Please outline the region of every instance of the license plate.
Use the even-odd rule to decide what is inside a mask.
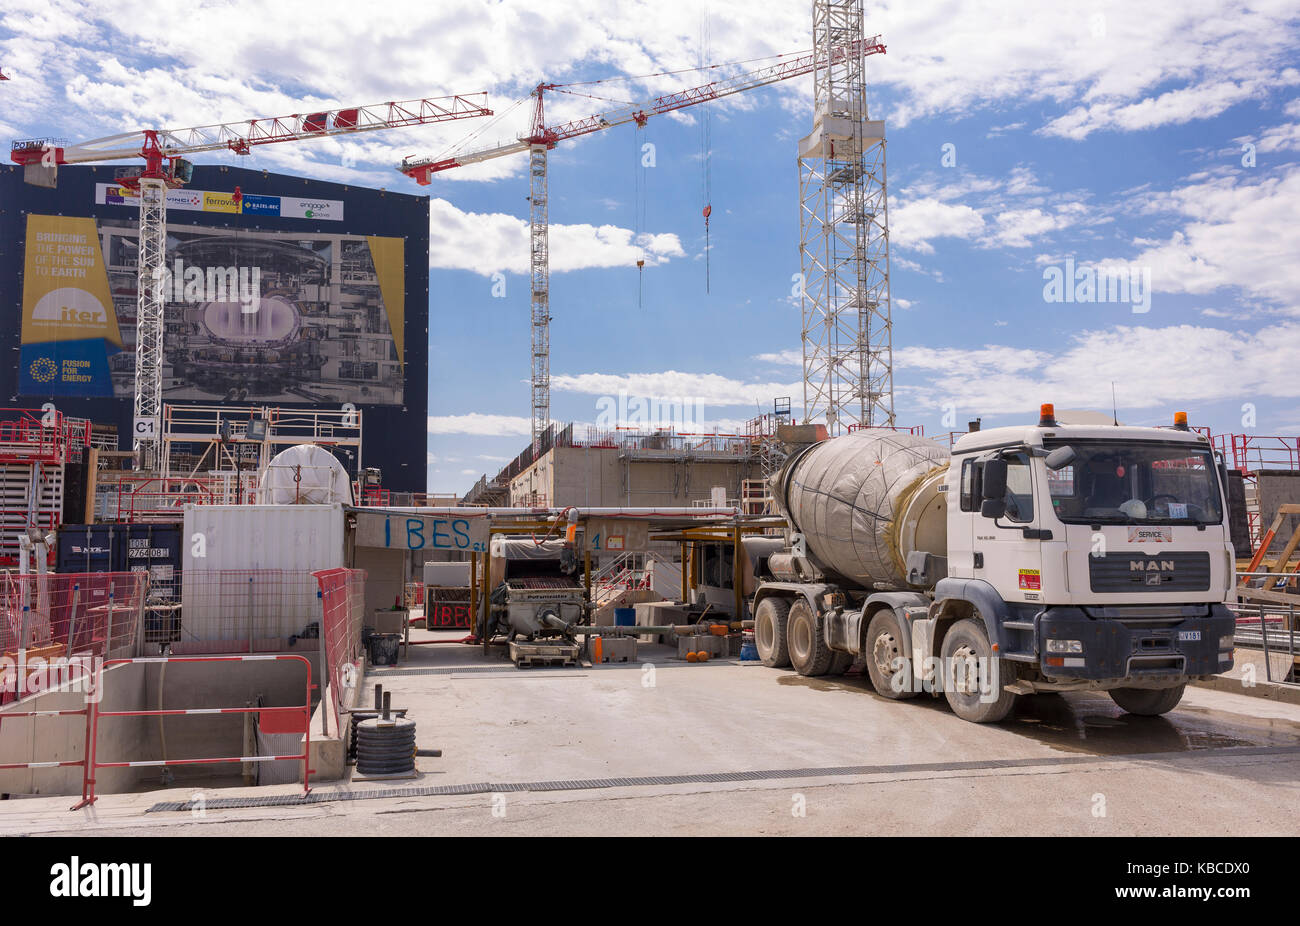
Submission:
[[[1178,641],[1201,641],[1201,631],[1182,631],[1178,633]]]

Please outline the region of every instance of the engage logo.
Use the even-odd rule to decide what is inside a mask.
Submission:
[[[152,863],[105,863],[81,862],[78,856],[72,856],[68,863],[57,863],[51,867],[50,893],[52,897],[67,898],[89,898],[108,897],[131,898],[133,906],[140,907],[148,906],[151,902]]]

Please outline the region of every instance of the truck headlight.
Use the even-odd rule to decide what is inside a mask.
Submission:
[[[1083,652],[1083,645],[1081,641],[1077,640],[1071,640],[1049,639],[1046,645],[1047,652],[1052,653],[1065,653],[1078,654]]]
[[[1234,647],[1234,640],[1235,634],[1230,634],[1219,637],[1219,649],[1222,651],[1231,651]]]

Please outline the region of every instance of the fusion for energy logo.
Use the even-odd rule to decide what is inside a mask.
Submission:
[[[57,364],[51,359],[47,357],[36,358],[30,365],[29,372],[33,380],[37,382],[44,383],[50,382],[57,376],[58,370]]]

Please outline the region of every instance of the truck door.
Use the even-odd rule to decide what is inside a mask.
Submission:
[[[1037,505],[1033,469],[1027,451],[1011,451],[1003,454],[1007,464],[1006,516],[996,519],[976,517],[974,531],[974,577],[982,578],[992,584],[1006,601],[1042,602],[1042,556],[1040,541],[1023,537],[1023,528],[1039,528],[1041,515]]]

